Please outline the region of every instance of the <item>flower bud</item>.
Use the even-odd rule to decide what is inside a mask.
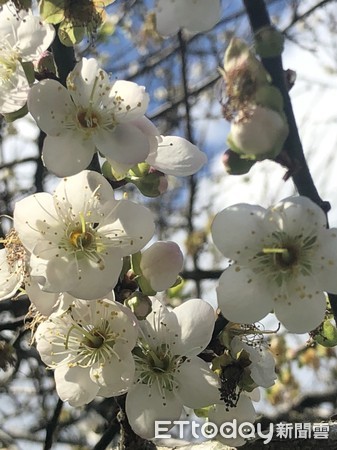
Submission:
[[[134,314],[137,318],[139,320],[144,320],[147,316],[152,310],[152,304],[150,298],[142,293],[138,291],[136,291],[128,298],[124,301],[124,305],[130,309]]]
[[[267,108],[258,105],[254,105],[247,111],[241,111],[231,125],[230,133],[227,139],[227,142],[231,149],[237,153],[246,155],[255,159],[273,158],[278,155],[282,148],[288,133],[288,127],[285,119],[277,112]]]
[[[128,178],[128,181],[134,184],[139,190],[142,194],[148,197],[157,197],[167,191],[168,183],[166,175],[159,171],[155,170],[153,172],[149,171],[146,175],[138,177],[134,177]]]
[[[176,281],[178,275],[183,266],[183,255],[178,245],[173,242],[158,241],[145,250],[141,255],[140,268],[143,276],[150,284],[153,290],[157,292],[170,288]]]
[[[269,83],[269,75],[262,64],[250,50],[247,44],[239,38],[233,38],[226,50],[224,58],[224,71],[220,70],[223,74],[226,80],[227,85],[230,89],[229,95],[242,98],[250,97],[259,86]]]
[[[259,29],[255,35],[255,48],[257,53],[263,58],[270,58],[279,56],[282,54],[284,46],[284,37],[281,32],[272,26],[269,25]]]
[[[56,76],[57,72],[54,59],[52,52],[46,51],[41,54],[39,58],[35,64],[35,69],[39,74],[44,75],[48,75],[50,76],[52,74]]]

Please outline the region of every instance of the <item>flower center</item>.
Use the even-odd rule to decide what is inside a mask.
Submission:
[[[72,354],[73,357],[69,363],[70,366],[74,366],[89,367],[96,363],[104,364],[111,359],[111,357],[116,355],[114,348],[116,341],[119,337],[118,333],[114,332],[111,327],[111,324],[106,320],[102,320],[98,327],[88,324],[84,325],[73,322],[73,325],[69,329],[68,333],[65,337],[64,344],[65,349]]]
[[[275,282],[279,287],[284,283],[301,275],[309,276],[312,272],[312,256],[317,240],[317,236],[313,235],[306,236],[302,234],[290,236],[283,232],[273,232],[268,240],[268,244],[253,259],[254,269],[255,272],[264,274],[271,282]]]
[[[71,245],[77,249],[84,250],[85,248],[89,248],[93,244],[94,238],[93,234],[91,233],[92,232],[79,230],[75,230],[70,233],[69,240],[71,244]]]
[[[6,41],[0,45],[0,85],[4,85],[10,81],[13,74],[16,70],[17,65],[19,61],[18,60],[19,58],[15,51],[9,46]]]
[[[275,260],[275,265],[280,267],[280,269],[286,269],[296,265],[299,261],[300,255],[299,249],[295,246],[290,245],[288,248],[280,249],[274,249],[277,250],[281,250],[280,252],[276,252],[274,260]]]
[[[139,342],[139,347],[136,347],[133,352],[135,360],[137,364],[137,368],[139,375],[137,381],[143,384],[146,384],[150,386],[155,383],[158,383],[161,390],[167,390],[172,391],[179,386],[175,380],[175,372],[186,358],[176,355],[172,355],[169,346],[166,344],[153,348],[143,342]]]
[[[87,129],[94,129],[98,127],[100,122],[100,116],[94,111],[85,110],[81,110],[77,113],[77,117],[78,123],[82,128]]]

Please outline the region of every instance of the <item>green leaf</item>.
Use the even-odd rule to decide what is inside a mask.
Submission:
[[[40,14],[43,19],[48,23],[57,24],[63,21],[65,17],[64,10],[65,4],[65,0],[42,0],[40,4]]]
[[[70,47],[81,42],[85,35],[85,27],[81,26],[76,26],[71,22],[65,19],[60,25],[58,31],[58,35],[60,40],[63,45]]]
[[[325,347],[333,347],[337,345],[337,331],[336,327],[332,324],[330,320],[326,320],[323,324],[321,329],[318,334],[314,338],[317,343]]]

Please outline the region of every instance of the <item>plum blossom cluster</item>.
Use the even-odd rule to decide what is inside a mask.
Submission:
[[[228,46],[225,54],[223,68],[218,68],[225,81],[226,101],[223,105],[223,114],[226,119],[231,122],[230,132],[227,138],[227,142],[230,148],[225,154],[226,156],[225,167],[230,174],[240,174],[248,172],[255,162],[268,158],[275,158],[281,151],[285,140],[288,134],[288,125],[283,110],[283,99],[281,93],[270,82],[270,76],[262,64],[246,43],[237,38],[233,38]]]
[[[62,178],[53,193],[35,193],[17,201],[14,210],[13,227],[3,240],[4,248],[0,250],[0,301],[24,291],[42,318],[35,331],[35,343],[42,360],[54,373],[56,389],[60,398],[75,407],[86,405],[96,398],[126,395],[125,410],[132,429],[142,438],[151,439],[155,436],[155,420],[175,422],[188,408],[200,411],[215,425],[235,419],[240,423],[255,420],[256,414],[252,401],[259,399],[258,387],[269,388],[276,378],[274,359],[263,345],[253,345],[247,337],[252,329],[235,334],[236,325],[256,322],[271,312],[292,332],[303,333],[318,327],[324,318],[326,309],[326,291],[336,293],[337,229],[327,229],[325,216],[321,209],[305,197],[290,197],[269,208],[244,204],[233,205],[217,214],[212,225],[213,241],[220,251],[233,261],[220,277],[217,289],[218,304],[223,314],[231,323],[217,334],[215,327],[218,314],[208,302],[195,297],[172,308],[155,296],[179,283],[184,261],[179,245],[170,241],[151,242],[155,235],[155,217],[149,209],[115,193],[117,183],[134,183],[145,196],[160,196],[167,188],[166,175],[193,176],[206,162],[206,156],[192,143],[178,136],[163,136],[146,116],[149,100],[145,87],[129,81],[111,79],[94,58],[82,58],[69,74],[64,85],[54,76],[36,82],[27,64],[39,59],[50,46],[55,36],[54,28],[29,12],[21,11],[19,17],[13,16],[13,6],[9,1],[0,12],[0,114],[14,113],[25,106],[45,135],[42,154],[43,164],[52,173]],[[260,62],[241,41],[233,40],[226,53],[223,74],[227,83],[228,101],[224,107],[225,116],[232,122],[229,142],[232,151],[246,162],[276,156],[282,148],[288,130],[283,111],[283,103]],[[192,32],[204,31],[215,25],[220,15],[220,0],[159,0],[156,5],[158,31],[164,35],[173,34],[183,27]],[[60,23],[59,35],[68,46],[84,36],[82,29],[77,37],[65,13],[64,1],[57,11],[54,5],[40,1],[41,10],[50,23]],[[102,174],[88,169],[94,157],[101,164]],[[113,2],[93,2],[101,21],[103,6]],[[227,444],[241,446],[245,441],[239,438]]]

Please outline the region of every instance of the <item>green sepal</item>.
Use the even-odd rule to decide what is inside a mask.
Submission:
[[[131,256],[131,267],[133,271],[136,276],[134,280],[136,281],[143,294],[150,296],[154,296],[157,292],[153,290],[148,280],[144,277],[140,267],[141,260],[142,254],[141,256],[141,252],[138,252],[132,255]]]
[[[35,74],[34,67],[33,63],[29,61],[30,62],[21,62],[21,64],[25,73],[27,80],[30,85],[34,83],[35,81]]]
[[[223,158],[223,162],[226,172],[230,175],[243,175],[249,172],[250,168],[255,164],[256,160],[249,159],[242,157],[239,153],[232,150],[233,149],[228,149],[225,153]]]
[[[151,286],[149,281],[143,276],[138,276],[140,277],[136,277],[135,280],[137,282],[142,293],[148,296],[153,296],[157,293]]]
[[[135,176],[125,177],[129,182],[135,185],[142,194],[147,197],[153,198],[157,197],[161,195],[159,188],[160,184],[160,177],[164,176],[163,174],[159,174],[159,172],[153,172],[139,177]]]
[[[283,108],[284,104],[282,95],[278,88],[274,86],[270,85],[264,85],[259,88],[254,96],[254,103],[270,109],[281,114],[283,113]]]
[[[68,47],[70,47],[81,42],[85,35],[85,26],[78,26],[74,25],[71,21],[67,20],[63,20],[59,27],[58,32],[58,36],[62,44]]]
[[[108,161],[105,161],[102,166],[101,168],[103,176],[108,179],[112,181],[120,181],[125,179],[127,172],[121,173],[122,172],[117,172],[113,167]]]
[[[242,376],[238,384],[239,387],[243,390],[248,392],[252,392],[257,386],[257,385],[251,377],[250,375],[250,371],[249,369],[243,371]]]
[[[65,0],[42,0],[40,4],[40,15],[45,21],[45,22],[53,24],[57,24],[63,21],[65,17],[64,9],[65,7]]]
[[[314,338],[315,341],[319,344],[325,347],[333,347],[337,345],[337,331],[336,327],[332,324],[330,320],[325,320],[327,321],[324,321],[322,326],[318,333]]]
[[[182,291],[185,286],[185,280],[180,276],[178,276],[176,283],[167,290],[167,294],[168,298],[173,299],[171,298],[181,297]]]
[[[211,405],[206,407],[195,409],[194,408],[194,412],[197,417],[204,418],[208,418],[209,414],[209,411],[212,406],[213,405]]]
[[[28,113],[28,108],[26,103],[23,107],[16,111],[9,113],[3,114],[4,118],[7,123],[11,123],[18,119],[19,119],[27,115]]]
[[[132,167],[129,171],[130,176],[133,177],[142,177],[146,176],[149,172],[150,166],[148,163],[142,162],[144,163],[140,163]]]
[[[255,34],[255,49],[257,53],[263,58],[269,58],[276,57],[280,56],[283,52],[284,48],[284,38],[283,34],[274,27],[269,25],[259,29]]]

